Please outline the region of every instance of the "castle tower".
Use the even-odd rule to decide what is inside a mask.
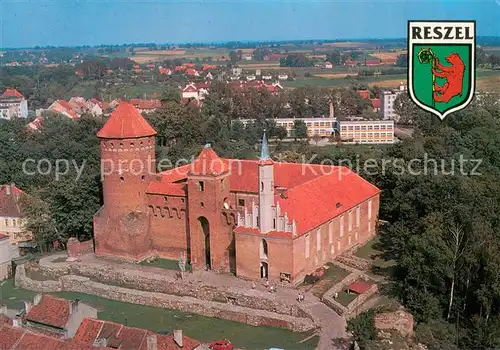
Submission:
[[[261,155],[258,163],[259,173],[258,182],[259,180],[259,228],[262,233],[266,233],[274,230],[276,224],[273,219],[274,193],[274,164],[269,155],[268,143],[266,135],[264,130],[261,149]]]
[[[222,211],[230,206],[230,177],[229,166],[226,161],[218,157],[218,156],[208,143],[202,150],[199,156],[190,166],[188,177],[189,252],[188,257],[194,269],[200,269],[207,268],[218,271],[230,271],[231,247],[233,246],[232,229],[223,218]]]
[[[148,254],[150,244],[149,239],[149,217],[146,191],[151,180],[155,173],[155,131],[140,114],[134,106],[129,103],[121,103],[112,114],[104,126],[97,134],[100,140],[101,156],[101,173],[103,185],[103,195],[104,205],[94,218],[94,233],[96,244],[96,254],[116,256],[133,260],[139,260]]]

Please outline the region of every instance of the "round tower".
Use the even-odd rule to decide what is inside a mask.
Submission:
[[[101,156],[101,170],[103,185],[103,192],[104,208],[109,217],[116,217],[133,212],[147,212],[147,198],[146,193],[148,185],[155,173],[155,138],[156,132],[146,121],[131,103],[121,103],[111,115],[109,119],[97,135],[100,140]]]

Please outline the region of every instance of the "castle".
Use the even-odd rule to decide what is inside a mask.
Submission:
[[[209,269],[221,272],[232,272],[241,278],[299,281],[316,269],[352,247],[363,243],[375,234],[379,203],[380,190],[346,167],[276,162],[270,159],[267,140],[264,134],[259,160],[221,159],[210,146],[206,145],[192,163],[157,173],[155,154],[155,131],[131,104],[121,103],[97,135],[100,141],[102,163],[104,204],[94,217],[95,255],[137,262],[153,256],[177,260],[184,255],[194,269]]]

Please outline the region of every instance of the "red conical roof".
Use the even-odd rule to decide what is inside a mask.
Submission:
[[[217,176],[228,171],[228,166],[224,160],[219,157],[208,143],[202,150],[200,154],[194,161],[190,166],[190,174],[195,175],[208,175]]]
[[[156,135],[156,131],[152,128],[133,105],[127,102],[121,102],[101,130],[96,134],[100,138],[115,139],[136,138]]]

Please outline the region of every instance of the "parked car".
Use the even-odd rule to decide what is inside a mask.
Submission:
[[[211,350],[232,350],[236,347],[233,346],[229,340],[225,339],[226,340],[220,340],[213,343],[209,346]]]

